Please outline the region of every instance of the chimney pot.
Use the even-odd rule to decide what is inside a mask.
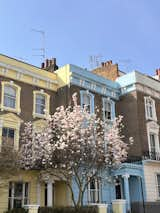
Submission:
[[[49,65],[49,61],[50,60],[46,59],[46,64],[45,68],[47,68]]]
[[[103,62],[102,61],[101,66],[104,67],[105,63]]]
[[[157,69],[156,70],[156,75],[160,76],[160,68],[159,68]]]
[[[45,63],[43,63],[45,62],[41,63],[41,68],[44,69],[45,67]]]
[[[56,58],[52,58],[51,61],[52,61],[52,65],[56,65]]]

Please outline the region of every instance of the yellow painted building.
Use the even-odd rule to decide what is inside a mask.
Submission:
[[[24,122],[29,121],[33,121],[36,129],[39,129],[45,125],[44,119],[48,114],[52,114],[56,107],[55,102],[57,89],[60,87],[60,79],[54,71],[55,64],[53,64],[53,60],[48,61],[53,69],[47,71],[15,59],[0,54],[0,150],[6,141],[13,145],[14,149],[18,150],[20,143],[20,132]],[[71,198],[69,190],[64,181],[54,180],[54,179],[46,181],[40,181],[38,171],[18,171],[10,175],[0,174],[0,213],[2,213],[8,209],[29,204],[33,204],[43,206],[64,206],[71,205]]]

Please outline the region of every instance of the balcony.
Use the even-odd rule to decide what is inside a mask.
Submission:
[[[143,159],[145,160],[149,160],[147,159],[152,160],[160,161],[160,152],[151,151],[153,152],[149,151],[146,151],[148,152],[144,152]]]

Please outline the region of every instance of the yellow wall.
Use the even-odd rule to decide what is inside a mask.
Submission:
[[[58,88],[63,87],[69,84],[70,82],[70,78],[71,74],[70,69],[70,65],[68,64],[60,68],[55,72],[57,75],[58,87],[60,87]]]
[[[7,178],[7,177],[4,173],[4,175],[0,181],[1,181],[0,188],[0,213],[2,213],[8,209],[8,196],[9,186],[9,182],[14,182],[18,181],[23,182],[28,182],[29,184],[29,204],[37,204],[37,187],[38,177],[39,173],[36,171],[19,171],[17,175],[11,175],[11,176]],[[56,181],[55,184],[54,202],[53,202],[55,206],[70,206],[71,204],[71,198],[70,193],[67,186],[66,186],[65,182]],[[45,184],[44,182],[41,182],[40,193],[40,206],[44,206],[44,198],[45,192],[44,194]]]
[[[70,196],[71,198],[70,194],[71,195],[69,190],[66,184],[64,183],[66,182],[55,182],[55,206],[69,206],[71,205],[71,201]]]
[[[2,183],[0,186],[0,213],[2,213],[8,209],[8,196],[9,186],[9,182],[14,181],[12,182],[17,181],[28,182],[29,184],[29,195],[30,203],[35,204],[37,204],[37,194],[36,196],[37,188],[37,177],[38,173],[34,171],[21,171],[17,173],[19,174],[9,177],[8,176],[7,180],[5,174],[3,178],[1,175],[2,181],[1,179]]]
[[[34,66],[17,60],[0,54],[0,75],[23,82],[30,84],[40,86],[38,87],[49,89],[55,91],[57,90],[57,75],[54,73],[48,72],[44,70]],[[38,79],[38,82],[35,82],[34,79],[33,79],[35,75],[43,78],[44,79]],[[18,77],[19,75],[17,71],[18,69],[21,70],[22,74],[20,77]],[[48,81],[52,81],[52,82],[48,88],[47,86],[47,82],[50,82]],[[7,71],[5,74],[3,71],[5,68]],[[25,72],[25,71],[29,72],[27,75]]]

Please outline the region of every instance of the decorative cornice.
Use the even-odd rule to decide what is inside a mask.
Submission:
[[[148,87],[145,85],[143,85],[139,83],[133,83],[135,84],[128,85],[124,87],[121,87],[121,95],[124,95],[131,92],[135,91],[139,91],[147,95],[151,96],[155,98],[160,99],[160,92],[157,91],[153,89],[148,86]]]
[[[100,94],[111,98],[117,100],[119,99],[119,90],[114,88],[112,88],[105,84],[95,80],[86,78],[86,77],[79,75],[75,73],[71,73],[73,74],[71,75],[70,80],[71,84],[84,88],[84,89],[92,91]]]
[[[34,85],[42,87],[47,89],[54,90],[58,83],[57,80],[53,80],[53,79],[46,76],[41,75],[41,73],[35,73],[28,69],[23,68],[15,66],[2,62],[0,62],[0,75],[20,81]],[[42,81],[44,82],[43,85],[44,86],[40,85]],[[30,82],[29,80],[25,80],[29,77],[30,77]],[[41,71],[46,72],[46,71],[39,69]],[[53,75],[53,73],[50,73],[50,75]],[[12,76],[11,74],[12,71]]]
[[[156,91],[156,90],[149,87],[149,84],[148,87],[139,83],[137,83],[136,86],[136,90],[137,90],[146,94],[155,98],[160,99],[160,92]]]

